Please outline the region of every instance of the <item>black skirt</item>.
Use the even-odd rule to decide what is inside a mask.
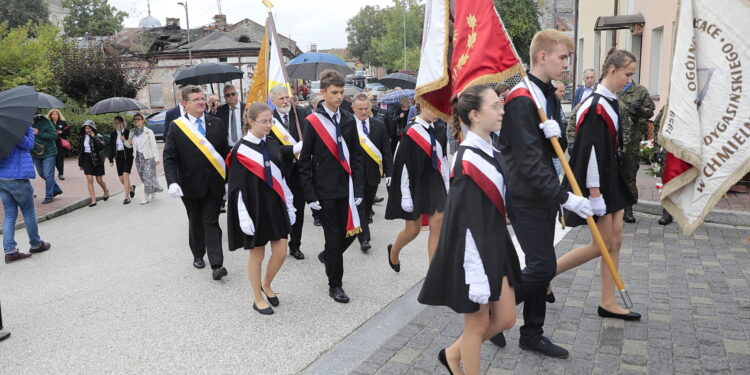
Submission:
[[[83,170],[85,175],[100,176],[104,176],[105,172],[104,164],[94,165],[92,159],[91,153],[85,153],[82,158],[82,164]]]

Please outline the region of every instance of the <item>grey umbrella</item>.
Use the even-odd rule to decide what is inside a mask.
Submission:
[[[342,59],[335,55],[324,53],[316,53],[308,52],[297,56],[286,64],[287,73],[291,79],[295,79],[318,80],[321,72],[328,69],[335,70],[344,75],[355,73]]]
[[[89,113],[95,115],[109,113],[116,113],[130,111],[136,111],[149,108],[134,99],[122,97],[114,97],[98,101],[89,111]]]
[[[223,63],[206,62],[183,70],[175,75],[175,83],[179,85],[187,85],[185,84],[199,85],[211,83],[221,83],[237,79],[241,79],[245,74],[235,66]]]
[[[62,101],[55,97],[51,95],[44,93],[38,92],[38,108],[65,108],[66,106]]]
[[[381,78],[378,82],[390,88],[400,87],[404,89],[415,89],[416,85],[417,78],[413,76],[403,73],[391,73]]]
[[[38,94],[32,87],[26,86],[19,86],[17,87],[0,93],[0,158],[8,155],[22,139],[32,122],[37,109],[37,100]]]

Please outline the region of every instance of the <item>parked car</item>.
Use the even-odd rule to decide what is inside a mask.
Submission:
[[[389,89],[385,86],[379,83],[375,82],[376,83],[368,83],[365,87],[365,91],[368,91],[376,98],[388,91]]]
[[[156,112],[147,116],[146,119],[147,123],[145,124],[154,132],[156,140],[164,140],[163,138],[165,125],[164,122],[167,111],[162,111],[160,112]]]

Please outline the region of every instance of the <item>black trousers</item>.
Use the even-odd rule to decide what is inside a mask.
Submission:
[[[181,198],[187,212],[189,223],[189,243],[194,259],[201,259],[208,253],[208,259],[212,269],[216,269],[223,266],[222,231],[218,222],[220,206],[223,197],[214,195],[210,191],[206,196],[196,199]]]
[[[545,297],[550,281],[554,278],[556,271],[556,256],[554,246],[555,223],[557,211],[553,208],[516,207],[515,206],[515,219],[513,223],[513,229],[525,254],[526,266],[522,272],[523,288],[522,297],[524,304],[523,310],[524,324],[520,329],[521,341],[531,342],[540,338],[543,334],[543,327],[546,314],[546,302]]]
[[[369,218],[373,211],[374,201],[379,185],[372,185],[365,183],[364,188],[364,194],[363,203],[359,206],[363,208],[359,210],[362,232],[357,236],[360,243],[364,241],[370,241],[371,239],[369,227]]]
[[[295,183],[288,185],[293,195],[293,204],[296,211],[296,220],[292,227],[290,238],[288,245],[290,249],[294,248],[299,249],[301,245],[301,240],[304,221],[304,215],[306,203],[304,195],[304,191],[300,183]]]
[[[64,148],[62,153],[60,150],[62,148],[58,148],[58,152],[56,158],[56,168],[58,172],[58,175],[64,175],[64,169],[65,157]]]
[[[319,217],[324,231],[325,247],[324,255],[326,274],[328,278],[329,287],[341,287],[343,275],[343,254],[352,243],[357,236],[346,237],[346,228],[348,213],[348,199],[344,198],[331,200],[320,200],[322,208],[319,212]]]

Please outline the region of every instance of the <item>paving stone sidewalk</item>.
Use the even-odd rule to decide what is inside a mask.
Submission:
[[[558,301],[549,305],[545,329],[546,335],[572,352],[567,360],[552,359],[521,350],[517,345],[522,316],[519,309],[517,325],[506,333],[509,345],[502,350],[487,342],[482,346],[482,369],[485,374],[731,374],[750,374],[750,292],[748,288],[750,276],[750,230],[724,226],[704,226],[691,236],[680,235],[677,225],[659,226],[655,217],[642,215],[636,224],[626,224],[620,271],[635,305],[633,310],[644,314],[641,322],[624,322],[620,320],[599,318],[596,312],[600,289],[598,262],[593,261],[559,276],[552,284]],[[462,317],[446,308],[428,307],[386,342],[355,370],[353,374],[448,374],[436,359],[437,352],[454,341],[462,330]],[[557,246],[558,256],[589,242],[590,236],[585,227],[572,230]]]

